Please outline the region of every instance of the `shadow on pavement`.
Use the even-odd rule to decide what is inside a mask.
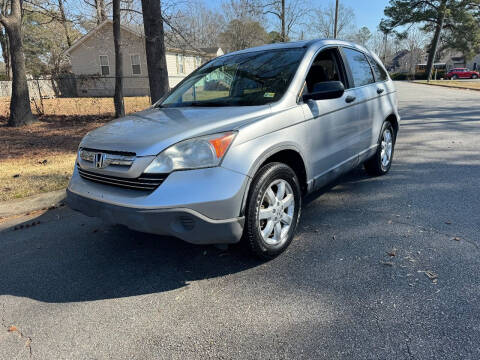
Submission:
[[[238,244],[224,252],[212,246],[195,246],[176,239],[135,232],[120,226],[109,226],[96,219],[92,220],[64,208],[48,212],[22,225],[39,222],[37,226],[16,230],[8,229],[0,233],[0,256],[2,260],[0,264],[0,295],[6,294],[30,298],[46,302],[73,302],[125,297],[168,291],[187,286],[190,281],[213,278],[239,272],[261,264],[253,259]],[[60,222],[57,217],[63,218]]]

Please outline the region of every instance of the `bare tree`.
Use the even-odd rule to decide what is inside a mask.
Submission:
[[[114,40],[115,62],[115,87],[114,98],[115,116],[116,118],[123,117],[125,113],[123,91],[123,61],[122,46],[121,42],[122,38],[121,36],[120,11],[120,0],[113,0],[113,34]]]
[[[269,35],[258,21],[248,20],[233,19],[227,26],[225,31],[219,37],[222,47],[229,52],[240,50],[251,47],[265,44]]]
[[[160,99],[169,89],[168,77],[165,50],[163,20],[162,15],[161,0],[142,0],[142,9],[144,24],[145,42],[150,91],[151,102],[153,103]]]
[[[335,4],[332,2],[324,8],[319,8],[314,11],[314,16],[312,20],[313,28],[315,35],[325,38],[334,38],[335,34]],[[355,15],[352,9],[340,3],[338,11],[337,38],[341,38],[345,39],[352,35],[355,29]]]
[[[105,3],[104,0],[95,0],[95,4],[96,14],[97,24],[99,24],[106,20],[107,19]]]
[[[213,47],[219,45],[219,35],[225,30],[226,22],[224,16],[218,11],[212,10],[206,7],[204,2],[199,0],[191,0],[188,5],[171,14],[163,13],[164,19],[166,23],[166,40],[178,44],[184,44],[191,47]],[[185,40],[177,33],[181,33]]]
[[[64,29],[67,42],[68,46],[70,47],[72,44],[72,40],[69,33],[69,29],[68,27],[66,15],[65,16],[64,1],[62,0],[58,0],[58,5],[60,17],[60,21]]]
[[[414,27],[408,31],[405,38],[402,42],[403,46],[408,50],[408,55],[403,58],[404,59],[401,65],[406,72],[411,75],[415,75],[416,65],[420,63],[425,53],[425,47],[427,43],[427,38],[423,32]]]
[[[29,92],[25,69],[25,60],[23,52],[22,31],[22,12],[20,0],[11,0],[10,7],[10,14],[0,13],[0,22],[4,27],[8,35],[10,47],[10,54],[12,70],[12,93],[10,105],[10,114],[8,122],[8,126],[21,126],[31,124],[37,120],[33,115],[31,110]]]

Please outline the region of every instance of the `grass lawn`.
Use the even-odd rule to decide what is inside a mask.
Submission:
[[[72,172],[78,145],[83,136],[88,132],[112,120],[113,116],[113,100],[104,98],[44,99],[44,115],[38,115],[39,122],[27,127],[13,128],[7,127],[9,99],[1,98],[0,103],[0,201],[6,201],[45,192],[62,189],[66,187]],[[145,97],[141,98],[125,98],[126,112],[130,113],[146,108],[149,104],[149,99]]]
[[[469,89],[476,89],[480,90],[480,81],[456,80],[458,81],[452,80],[433,80],[429,83],[425,80],[418,80],[417,83],[430,84],[432,85],[448,87],[462,88]]]

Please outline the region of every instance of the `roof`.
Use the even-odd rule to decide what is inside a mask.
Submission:
[[[113,25],[113,20],[107,19],[98,25],[93,29],[83,36],[74,42],[71,47],[66,50],[65,53],[69,54],[77,48],[91,37],[102,28],[107,25]],[[200,55],[217,56],[217,52],[219,49],[219,47],[203,48],[196,50],[190,49],[186,49],[179,47],[167,47],[165,51],[172,52],[176,52],[187,53],[196,55]],[[121,29],[134,35],[141,38],[144,38],[144,33],[142,27],[136,27],[136,28],[129,26],[121,25]]]
[[[360,45],[355,43],[342,40],[332,39],[314,39],[312,40],[306,40],[291,42],[278,43],[268,44],[256,47],[254,47],[226,54],[225,57],[233,54],[237,54],[257,51],[272,50],[279,49],[302,48],[300,47],[307,48],[314,46],[331,45],[350,46],[358,49],[368,53],[372,53]]]
[[[202,48],[198,48],[208,54],[216,54],[218,52],[219,48],[220,47],[200,47]]]

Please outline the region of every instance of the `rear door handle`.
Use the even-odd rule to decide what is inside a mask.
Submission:
[[[355,101],[357,99],[355,98],[357,97],[353,96],[350,95],[346,97],[345,100],[347,103],[351,103]]]
[[[381,88],[378,88],[377,90],[377,94],[382,94],[385,90]]]

